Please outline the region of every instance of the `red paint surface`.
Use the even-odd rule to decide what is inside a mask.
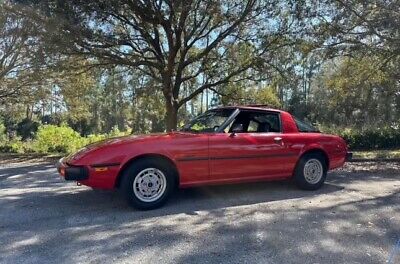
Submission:
[[[206,133],[200,134],[185,132],[176,132],[135,136],[130,136],[112,139],[90,145],[78,152],[64,159],[64,163],[75,166],[86,166],[89,170],[89,179],[80,183],[96,188],[111,189],[116,187],[117,179],[120,175],[122,170],[133,160],[146,156],[155,156],[169,159],[176,167],[179,174],[180,187],[188,187],[197,185],[244,182],[248,181],[284,179],[292,177],[295,166],[300,157],[307,151],[316,150],[324,151],[329,160],[329,170],[344,165],[347,148],[344,140],[337,136],[318,133],[299,133],[292,117],[289,113],[282,111],[267,109],[281,113],[282,133],[239,133],[232,137],[229,133]],[[98,164],[120,164],[118,165],[110,166],[104,171],[97,171],[91,166]],[[262,108],[242,107],[247,109],[266,110]],[[282,138],[281,142],[274,141],[277,137]]]

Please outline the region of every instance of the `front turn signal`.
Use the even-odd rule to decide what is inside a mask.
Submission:
[[[96,167],[95,170],[97,172],[103,172],[108,170],[108,167]]]

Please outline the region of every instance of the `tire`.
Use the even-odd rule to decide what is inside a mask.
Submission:
[[[145,159],[132,163],[123,173],[123,178],[121,184],[121,190],[127,201],[134,208],[141,210],[149,210],[158,208],[165,204],[170,196],[176,185],[176,174],[175,169],[170,166],[167,162],[157,159]]]
[[[301,157],[297,165],[296,166],[294,176],[294,180],[296,184],[300,189],[307,190],[316,190],[322,187],[325,181],[327,174],[327,164],[324,157],[317,153],[311,153],[305,155]]]

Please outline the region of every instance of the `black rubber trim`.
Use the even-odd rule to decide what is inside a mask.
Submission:
[[[198,161],[207,160],[210,158],[206,157],[183,157],[185,158],[177,159],[177,161],[185,162],[186,161]]]
[[[70,181],[78,181],[85,180],[89,178],[89,173],[87,168],[85,167],[66,167],[65,170],[65,180]]]
[[[275,154],[257,155],[238,156],[216,157],[212,157],[209,159],[214,160],[222,160],[239,159],[248,159],[267,158],[275,158],[284,157],[297,156],[297,155],[293,153],[289,153],[287,154]]]
[[[232,113],[221,125],[216,132],[219,133],[224,133],[225,128],[236,118],[240,111],[239,108],[236,108]]]
[[[277,154],[257,155],[237,156],[216,157],[204,158],[206,157],[187,157],[176,160],[179,161],[183,162],[187,161],[191,161],[208,160],[206,159],[215,160],[229,160],[244,159],[248,159],[267,158],[274,158],[287,157],[296,156],[298,155],[293,153],[289,153],[287,154]]]
[[[100,164],[93,164],[90,166],[94,168],[99,167],[107,167],[118,166],[121,164],[119,163],[102,163]]]

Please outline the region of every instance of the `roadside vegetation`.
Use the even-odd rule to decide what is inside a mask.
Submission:
[[[317,124],[321,131],[344,136],[352,150],[400,149],[400,66],[398,1],[321,1],[317,3],[304,1],[210,0],[178,1],[109,1],[0,1],[0,152],[15,153],[69,153],[89,143],[119,135],[170,131],[208,109],[221,105],[250,104],[262,104],[286,110],[310,123]]]
[[[10,153],[29,154],[33,153],[46,154],[67,154],[75,151],[89,144],[109,138],[123,136],[127,134],[126,132],[121,132],[116,128],[112,129],[108,134],[93,134],[85,136],[82,136],[71,128],[66,125],[57,126],[53,125],[43,125],[40,126],[32,139],[22,140],[22,136],[17,136],[12,139],[3,140],[0,144],[0,153]]]
[[[400,129],[397,127],[384,127],[372,129],[372,128],[363,130],[353,129],[340,129],[336,130],[331,128],[332,129],[322,129],[323,132],[335,134],[339,135],[345,139],[348,145],[351,150],[375,150],[400,149]]]
[[[15,130],[16,136],[10,138],[7,134],[4,125],[0,123],[0,153],[31,153],[50,154],[54,153],[67,154],[75,151],[89,144],[109,138],[123,136],[131,134],[131,131],[121,131],[115,126],[109,133],[97,134],[91,134],[83,136],[64,123],[59,126],[55,125],[40,125],[32,131],[25,130],[20,134]],[[361,131],[348,129],[340,130],[322,128],[322,132],[336,134],[342,136],[347,142],[350,149],[357,152],[356,156],[359,158],[396,158],[400,157],[400,152],[395,149],[400,149],[400,130],[397,128],[390,127],[378,129]],[[30,134],[28,138],[26,134]]]
[[[396,159],[400,160],[400,149],[397,149],[393,150],[380,150],[360,151],[354,151],[353,154],[353,158],[356,159]]]

